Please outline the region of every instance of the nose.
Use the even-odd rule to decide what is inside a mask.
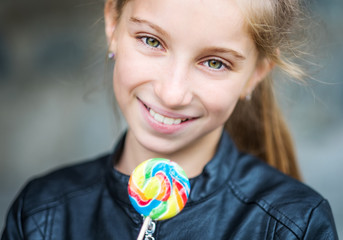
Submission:
[[[190,79],[190,72],[189,68],[186,63],[180,61],[177,63],[169,65],[168,70],[162,72],[158,79],[155,83],[154,89],[155,93],[164,105],[171,108],[176,108],[188,105],[193,99],[193,95],[191,90]]]

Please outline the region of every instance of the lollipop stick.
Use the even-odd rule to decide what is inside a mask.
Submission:
[[[151,221],[151,218],[148,216],[147,216],[144,221],[139,234],[137,238],[137,240],[142,240],[146,232]]]

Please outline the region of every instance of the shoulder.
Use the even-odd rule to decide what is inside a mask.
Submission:
[[[230,188],[239,200],[246,204],[254,204],[267,214],[278,221],[281,225],[290,230],[301,239],[309,230],[310,222],[321,222],[328,221],[328,227],[329,231],[335,232],[335,228],[330,207],[327,201],[317,192],[308,186],[284,174],[264,163],[258,159],[252,156],[242,154],[239,159],[233,174],[229,183]]]
[[[109,155],[105,155],[95,159],[86,161],[61,168],[50,172],[43,176],[37,177],[28,182],[28,183],[24,188],[19,197],[24,199],[23,211],[27,213],[38,210],[41,208],[48,208],[65,201],[70,198],[92,191],[96,185],[101,184],[104,178],[105,170],[109,165]]]
[[[314,206],[324,199],[321,195],[311,188],[303,183],[282,173],[276,169],[268,165],[255,157],[245,154],[241,154],[230,181],[233,185],[237,187],[237,191],[241,191],[242,197],[251,200],[261,200],[277,205],[283,206],[283,203],[296,203],[297,206],[301,207],[301,204]],[[301,202],[294,201],[296,200],[301,200]]]

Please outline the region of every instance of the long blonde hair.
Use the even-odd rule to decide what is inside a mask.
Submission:
[[[233,113],[226,123],[225,128],[229,133],[240,150],[257,156],[268,164],[297,179],[301,178],[291,137],[276,102],[273,91],[273,82],[271,76],[267,76],[256,88],[253,93],[250,101],[239,101]],[[296,79],[302,80],[306,74],[294,61],[300,52],[296,47],[297,43],[293,42],[293,37],[295,33],[293,27],[299,27],[302,17],[303,12],[298,0],[236,0],[245,15],[249,31],[256,45],[260,58],[267,58],[287,73]],[[130,0],[107,0],[106,7],[112,7],[118,22],[125,4]]]
[[[225,128],[231,135],[240,150],[256,155],[270,165],[291,176],[297,179],[301,179],[300,173],[292,140],[290,134],[274,96],[273,87],[273,82],[271,74],[257,86],[250,101],[240,101],[236,106],[235,110],[226,124]],[[245,15],[249,31],[255,43],[261,58],[268,58],[278,66],[283,71],[295,79],[302,81],[307,76],[304,70],[296,63],[303,55],[302,47],[304,32],[303,23],[306,18],[299,0],[236,0]]]

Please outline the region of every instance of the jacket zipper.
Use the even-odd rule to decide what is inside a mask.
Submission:
[[[154,233],[156,228],[156,224],[155,222],[151,220],[145,233],[145,237],[144,240],[155,240],[154,236],[153,238],[153,233]]]

